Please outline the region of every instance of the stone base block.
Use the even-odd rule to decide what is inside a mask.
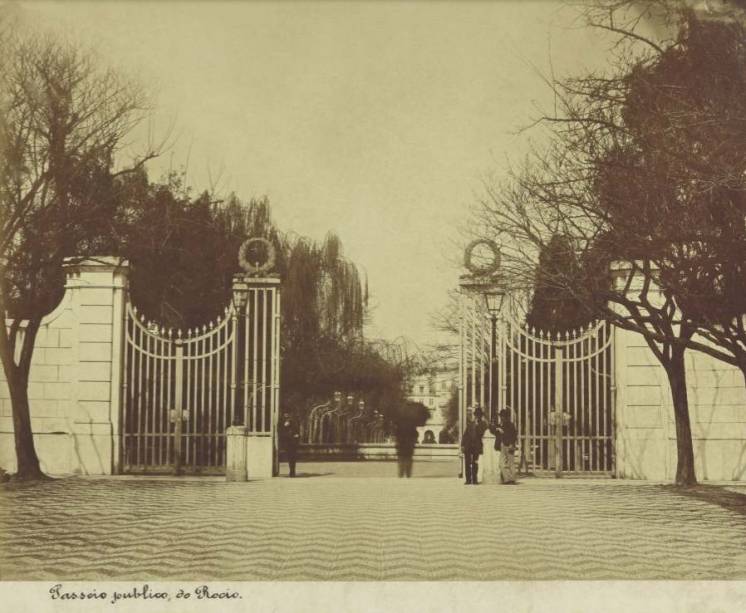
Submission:
[[[246,464],[249,479],[268,479],[273,477],[273,440],[271,435],[259,435],[249,434],[246,438]]]
[[[226,434],[226,481],[248,481],[247,462],[247,436],[248,428],[240,426],[232,426],[227,429]]]

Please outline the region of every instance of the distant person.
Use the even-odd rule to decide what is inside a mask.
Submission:
[[[400,478],[405,477],[409,479],[412,475],[413,459],[414,450],[418,437],[417,426],[411,421],[402,418],[396,425],[396,430],[395,434],[398,465],[398,474]]]
[[[464,460],[465,484],[477,484],[478,464],[479,456],[483,453],[482,437],[487,429],[487,425],[483,418],[483,411],[478,405],[475,409],[467,408],[467,413],[466,424],[461,442],[461,449],[463,454]]]
[[[501,446],[500,461],[500,479],[502,484],[516,484],[515,452],[515,448],[517,440],[517,431],[515,426],[512,422],[510,409],[503,409],[500,413],[500,425],[498,429],[500,437]]]
[[[280,446],[284,450],[289,467],[289,477],[296,477],[296,468],[297,454],[300,441],[300,429],[297,421],[286,411],[283,416],[280,426],[279,433]]]

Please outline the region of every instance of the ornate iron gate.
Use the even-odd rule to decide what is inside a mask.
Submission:
[[[229,425],[246,425],[251,435],[275,437],[279,394],[279,376],[280,296],[276,278],[248,280],[240,276],[234,283],[234,300],[218,321],[186,332],[167,330],[147,320],[128,302],[125,317],[125,346],[123,390],[122,465],[125,472],[174,472],[223,473],[225,469],[225,431]]]
[[[530,328],[518,322],[509,305],[490,314],[480,287],[462,283],[461,302],[461,359],[460,424],[463,432],[466,407],[481,405],[490,419],[505,407],[510,409],[518,431],[519,440],[517,454],[521,468],[526,471],[583,472],[613,473],[615,468],[614,449],[614,401],[613,328],[606,322],[597,322],[584,329],[553,335]]]

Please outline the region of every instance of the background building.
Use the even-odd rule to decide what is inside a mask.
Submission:
[[[430,417],[425,425],[418,428],[419,437],[418,444],[438,444],[441,440],[441,434],[447,427],[445,412],[453,390],[456,386],[458,373],[457,364],[445,361],[428,372],[415,376],[412,380],[407,399],[414,402],[420,402],[430,410]]]

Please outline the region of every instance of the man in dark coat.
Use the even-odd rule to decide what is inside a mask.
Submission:
[[[279,432],[280,447],[284,450],[289,467],[289,477],[295,477],[296,469],[297,454],[300,440],[300,429],[297,421],[286,410],[283,415],[280,425]]]
[[[477,484],[478,462],[479,455],[483,452],[482,438],[488,426],[484,420],[481,408],[477,407],[473,410],[467,407],[467,415],[466,424],[461,442],[461,447],[464,459],[465,484]]]

